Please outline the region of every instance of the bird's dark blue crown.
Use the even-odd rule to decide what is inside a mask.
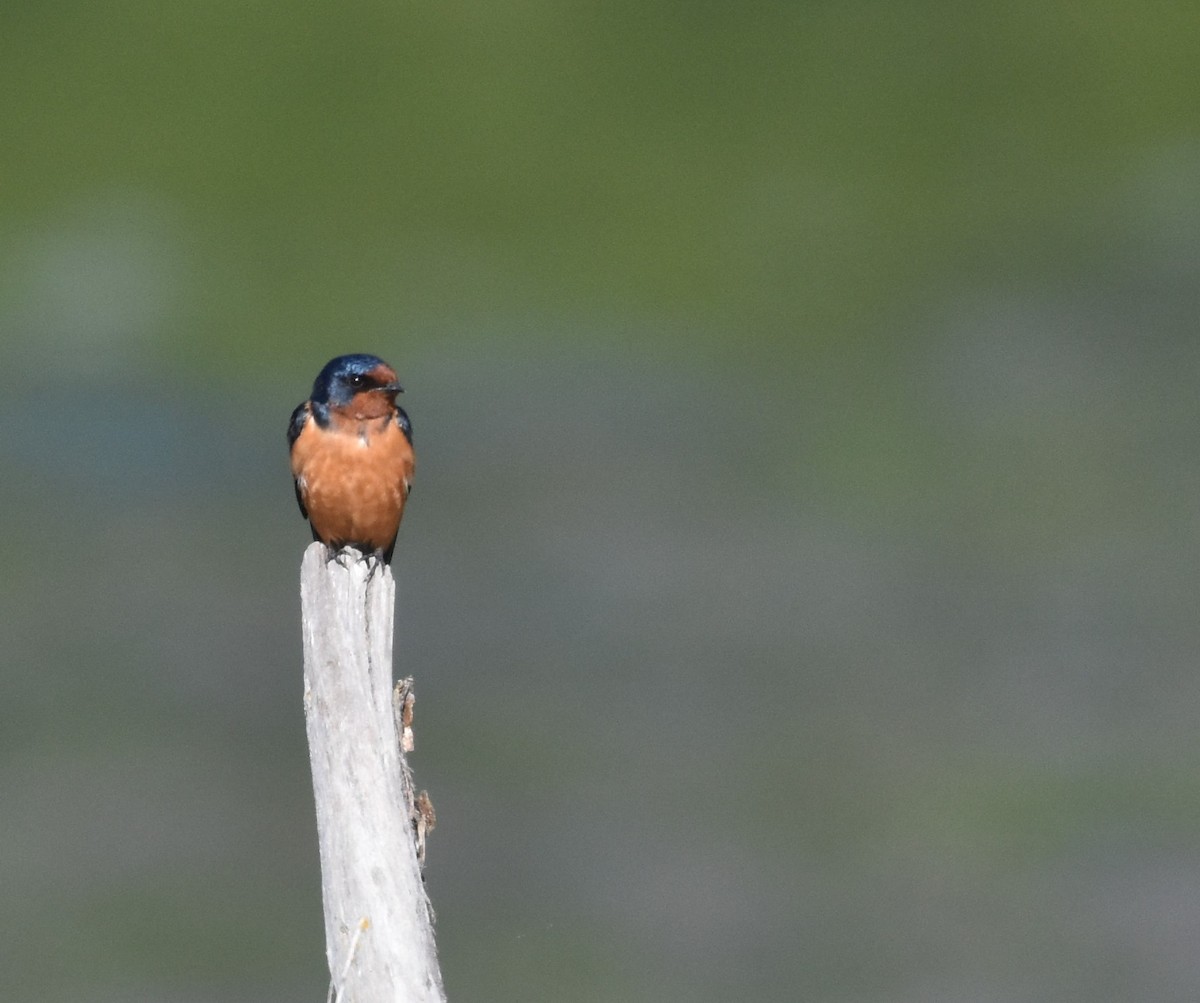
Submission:
[[[348,403],[360,387],[356,388],[352,382],[355,377],[365,377],[379,367],[387,364],[377,356],[366,354],[352,354],[337,357],[328,362],[314,381],[311,399],[314,403],[340,405]]]

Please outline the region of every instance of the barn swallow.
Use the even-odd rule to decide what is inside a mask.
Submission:
[[[333,358],[316,377],[310,399],[299,405],[292,414],[288,430],[291,469],[301,514],[309,521],[314,538],[334,550],[350,546],[390,562],[414,470],[411,422],[394,399],[402,390],[394,370],[375,355],[357,354]]]

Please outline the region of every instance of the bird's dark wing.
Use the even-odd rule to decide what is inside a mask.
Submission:
[[[310,415],[309,404],[306,402],[299,405],[293,412],[289,424],[287,435],[290,450],[294,445]],[[297,503],[303,518],[308,519],[308,513],[302,495],[299,482],[294,479],[294,487]]]
[[[411,446],[413,443],[413,435],[411,422],[407,414],[402,407],[396,406],[396,421]]]
[[[296,440],[299,436],[310,414],[309,405],[307,401],[296,407],[291,416],[287,433],[289,449],[293,446]]]

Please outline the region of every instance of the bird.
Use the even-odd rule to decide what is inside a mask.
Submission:
[[[287,432],[296,497],[302,516],[309,521],[313,537],[335,552],[350,546],[390,564],[404,508],[412,485],[415,461],[412,443],[412,425],[406,412],[396,404],[395,396],[403,391],[394,369],[376,355],[352,354],[335,357],[326,364],[314,381],[310,398],[294,408]]]

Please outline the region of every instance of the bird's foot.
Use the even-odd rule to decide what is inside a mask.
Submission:
[[[349,548],[344,545],[326,544],[326,563],[337,563],[342,569],[348,569],[352,561],[359,557],[358,553]]]
[[[383,569],[387,567],[388,562],[381,548],[376,550],[363,554],[361,559],[367,562],[368,568],[368,581]]]

